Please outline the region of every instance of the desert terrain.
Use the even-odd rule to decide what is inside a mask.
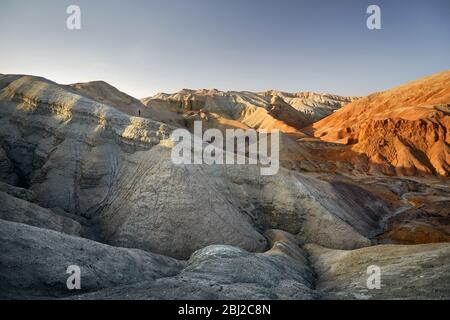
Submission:
[[[161,93],[139,100],[102,81],[62,85],[40,77],[25,75],[0,75],[0,299],[402,299],[450,299],[450,71],[443,71],[367,97],[341,96],[329,93],[267,91],[261,92],[184,89],[175,93]],[[202,121],[203,128],[230,129],[280,130],[280,169],[275,176],[260,176],[258,165],[244,164],[174,164],[171,160],[170,134],[177,128],[192,130],[194,121]],[[81,266],[81,290],[68,290],[66,270],[69,265]],[[368,267],[373,265],[381,267],[381,289],[369,289],[366,284]]]

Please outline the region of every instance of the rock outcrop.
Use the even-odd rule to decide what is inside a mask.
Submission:
[[[0,219],[23,223],[26,224],[42,228],[54,230],[73,235],[81,235],[82,231],[82,227],[80,223],[67,217],[59,215],[48,209],[40,207],[37,205],[21,199],[12,196],[4,192],[0,192],[0,203],[2,204],[0,207]]]
[[[163,112],[172,112],[185,115],[185,122],[192,120],[192,116],[201,113],[202,117],[197,117],[212,127],[231,127],[261,129],[278,129],[283,132],[301,134],[300,129],[332,113],[344,105],[357,99],[353,97],[344,97],[326,94],[307,93],[290,93],[275,91],[256,93],[247,91],[243,92],[232,91],[224,92],[217,90],[191,90],[185,89],[173,94],[160,93],[148,98],[142,99],[143,103],[151,109]]]
[[[310,255],[313,267],[317,274],[317,284],[316,289],[326,299],[450,299],[450,243],[441,244],[408,245],[381,245],[349,251],[333,250],[314,245],[307,245],[306,250]],[[372,265],[380,268],[381,289],[369,289],[367,284],[368,278],[372,273],[368,274],[368,269]]]
[[[178,125],[182,124],[181,119],[177,114],[169,111],[157,111],[144,105],[141,101],[123,92],[103,81],[90,81],[92,82],[70,84],[64,87],[77,94],[88,98],[100,103],[108,105],[130,116],[148,118],[157,121],[163,121],[168,124],[173,125]]]
[[[172,127],[149,119],[131,117],[109,106],[76,94],[66,88],[41,78],[25,76],[3,76],[1,80],[0,136],[7,155],[21,180],[21,184],[34,192],[37,204],[46,208],[59,208],[67,212],[98,221],[102,240],[114,245],[138,248],[179,258],[187,258],[196,250],[212,244],[234,245],[253,252],[266,250],[267,243],[261,232],[266,229],[281,228],[296,234],[306,241],[313,241],[336,248],[350,249],[368,245],[381,217],[386,213],[381,202],[366,193],[362,195],[357,189],[346,190],[334,185],[282,169],[278,175],[270,177],[260,177],[258,167],[253,165],[174,165],[170,158],[171,148],[163,143]],[[369,207],[360,200],[369,197]]]
[[[14,185],[18,183],[18,178],[14,171],[14,170],[13,166],[4,149],[3,149],[0,144],[0,181],[3,181],[9,184]]]
[[[123,112],[132,116],[139,116],[139,110],[145,111],[145,106],[136,98],[132,97],[103,81],[91,81],[93,82],[71,84],[66,87],[81,95],[101,103],[109,105]]]
[[[435,174],[446,176],[450,175],[450,151],[449,147],[450,139],[449,133],[450,125],[450,71],[445,71],[401,86],[384,92],[373,94],[349,104],[332,115],[312,125],[307,131],[323,140],[351,145],[353,151],[367,155],[371,172],[380,172],[385,174],[414,175]]]
[[[77,290],[68,290],[66,282],[70,274],[65,273],[70,265],[78,265],[81,270],[81,292],[90,292],[120,285],[166,277],[177,274],[184,267],[184,262],[135,249],[117,248],[82,238],[68,235],[59,232],[34,227],[19,223],[0,220],[0,241],[1,245],[0,256],[0,298],[51,298],[68,296],[81,293]]]
[[[121,286],[75,297],[75,299],[115,299],[119,298],[136,299],[236,299],[240,300],[269,299],[307,299],[320,298],[314,290],[315,276],[308,264],[305,252],[298,247],[298,242],[293,236],[277,230],[271,230],[267,235],[271,239],[272,249],[264,253],[251,253],[235,247],[220,245],[209,246],[195,252],[187,262],[186,266],[177,276]]]
[[[409,246],[383,245],[348,251],[327,249],[317,245],[307,244],[304,251],[294,236],[279,230],[270,230],[265,233],[272,247],[264,253],[251,253],[236,247],[221,245],[208,246],[193,253],[188,261],[181,261],[139,250],[113,247],[93,241],[23,224],[0,220],[0,240],[2,244],[0,255],[0,298],[130,299],[319,299],[448,299],[450,295],[450,267],[450,245],[446,243]],[[66,285],[67,277],[67,266],[78,265],[81,271],[81,290],[69,290]],[[381,271],[381,289],[367,289],[367,267],[377,265]]]
[[[332,298],[364,299],[369,298],[450,298],[449,276],[450,248],[448,243],[406,246],[398,245],[449,241],[448,184],[448,178],[435,176],[409,178],[384,176],[380,174],[446,173],[448,164],[448,104],[448,73],[442,73],[397,89],[358,100],[352,98],[308,93],[291,94],[273,91],[261,93],[184,90],[174,95],[161,94],[144,101],[145,105],[103,82],[63,86],[39,77],[0,74],[0,268],[0,298],[149,299],[309,299]],[[190,128],[195,119],[202,120],[205,127],[230,128],[281,129],[281,167],[275,176],[261,176],[259,165],[175,164],[171,159],[173,143],[169,138],[171,131],[179,127]],[[367,265],[380,265],[382,272],[382,290],[369,291],[365,285]],[[82,291],[72,291],[66,287],[68,265],[80,265],[82,274]],[[316,133],[324,139],[350,144],[346,145],[307,137],[300,129],[352,101],[349,105],[320,121]],[[373,130],[371,138],[364,131],[378,121],[384,124],[381,131],[387,145],[376,149],[370,144],[382,138]],[[352,120],[356,129],[340,130]],[[385,159],[374,167],[375,159]]]

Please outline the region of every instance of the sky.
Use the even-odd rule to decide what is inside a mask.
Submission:
[[[104,80],[121,90],[138,98],[150,96],[158,92],[175,92],[185,88],[215,88],[220,90],[259,91],[273,89],[291,92],[310,91],[360,96],[379,91],[437,72],[450,69],[450,0],[191,0],[0,0],[0,73],[38,75],[63,84],[99,80]],[[367,6],[377,4],[381,10],[381,30],[369,30],[366,25]],[[74,3],[81,8],[81,30],[68,30],[66,8]]]

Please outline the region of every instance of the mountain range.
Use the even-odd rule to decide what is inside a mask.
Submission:
[[[330,94],[273,91],[259,92],[185,89],[173,94],[160,93],[140,101],[102,81],[62,85],[40,77],[24,75],[0,75],[0,298],[145,299],[346,299],[450,298],[450,209],[449,183],[450,71],[445,71],[389,90],[364,97],[346,97]],[[192,129],[194,120],[201,120],[204,128],[230,129],[281,130],[280,171],[275,176],[260,176],[258,165],[176,165],[171,160],[170,132],[178,128]],[[66,267],[73,263],[82,268],[82,290],[69,292],[66,287]],[[369,290],[366,285],[367,268],[378,264],[383,272],[383,290]]]

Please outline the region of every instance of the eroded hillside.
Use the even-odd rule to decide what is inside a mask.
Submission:
[[[16,75],[0,76],[0,244],[0,293],[1,297],[54,298],[73,297],[74,292],[65,290],[67,261],[75,262],[87,271],[84,288],[75,298],[200,299],[313,299],[333,297],[358,298],[450,298],[449,275],[448,213],[439,209],[450,202],[448,180],[434,176],[410,179],[366,174],[363,155],[359,167],[342,155],[353,151],[344,146],[306,137],[300,128],[349,102],[352,98],[313,94],[200,92],[184,91],[173,96],[160,95],[147,100],[142,104],[104,83],[93,83],[71,87],[63,86],[42,78]],[[197,118],[210,126],[284,129],[282,155],[283,166],[275,176],[261,176],[258,165],[198,165],[174,164],[170,157],[172,145],[167,142],[173,128],[191,126],[188,120]],[[365,271],[368,265],[377,263],[404,276],[401,281],[394,277],[386,278],[387,289],[374,294],[363,288],[365,279],[353,276]],[[414,281],[423,268],[428,268],[426,280]],[[108,270],[119,270],[122,277],[110,276]],[[423,245],[399,245],[431,242],[443,242]],[[405,282],[412,290],[401,290]],[[341,110],[324,120],[340,115]],[[413,269],[415,273],[402,272]]]
[[[373,94],[349,104],[332,115],[312,125],[308,131],[323,140],[351,145],[351,149],[356,152],[368,156],[370,171],[392,175],[394,174],[407,175],[436,174],[444,176],[448,176],[450,172],[450,151],[449,147],[450,139],[449,133],[450,125],[450,71],[446,71],[398,87],[384,92]]]

